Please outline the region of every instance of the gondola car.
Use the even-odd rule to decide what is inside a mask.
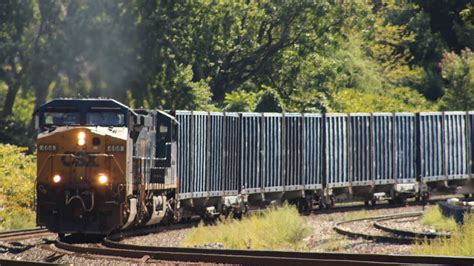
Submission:
[[[150,110],[134,110],[112,99],[57,99],[44,104],[35,111],[35,121],[38,132],[37,141],[37,179],[36,186],[37,224],[61,235],[68,233],[93,234],[105,234],[139,225],[153,225],[172,218],[177,207],[175,199],[177,185],[176,170],[176,120],[166,112]]]

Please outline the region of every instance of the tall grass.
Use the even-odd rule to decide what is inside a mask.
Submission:
[[[226,248],[235,249],[265,249],[296,250],[302,248],[303,244],[302,240],[310,234],[311,230],[306,226],[304,218],[299,215],[297,210],[293,206],[285,205],[283,207],[270,210],[264,213],[251,215],[240,220],[231,219],[225,220],[213,226],[205,226],[201,224],[192,231],[183,242],[183,246],[198,246],[213,243],[222,243]]]
[[[450,217],[444,217],[440,210],[438,206],[430,206],[424,213],[421,219],[421,223],[427,225],[431,226],[435,229],[439,231],[448,231],[452,232],[456,230],[458,226],[455,221],[454,218]]]
[[[431,242],[426,241],[418,244],[413,247],[412,252],[416,254],[437,255],[460,256],[474,256],[474,214],[470,214],[464,216],[464,225],[460,226],[456,226],[454,230],[451,231],[451,238],[442,238],[436,239]]]

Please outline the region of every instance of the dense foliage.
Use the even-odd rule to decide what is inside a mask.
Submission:
[[[119,1],[96,0],[6,0],[0,2],[0,92],[1,128],[0,141],[31,145],[13,132],[32,128],[31,117],[34,108],[54,97],[112,97],[132,106],[168,109],[222,110],[235,111],[301,111],[312,112],[464,110],[474,109],[473,90],[474,6],[470,0],[412,1],[408,3],[395,1],[352,1],[336,4],[314,1],[235,1],[221,0],[188,1],[150,0]]]
[[[0,144],[0,230],[30,227],[35,227],[34,200],[34,187],[36,172],[36,161],[34,156],[25,154],[26,150],[17,146]]]

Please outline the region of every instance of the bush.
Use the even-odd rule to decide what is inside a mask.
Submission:
[[[4,144],[0,144],[0,230],[13,229],[30,227],[34,226],[34,187],[36,172],[35,156],[25,154],[26,149],[12,145]]]
[[[432,206],[427,209],[423,215],[420,223],[431,226],[437,230],[440,231],[448,231],[452,232],[456,231],[458,226],[453,218],[449,218],[444,216],[443,215],[437,206]]]
[[[302,248],[302,239],[310,234],[310,230],[305,224],[304,218],[300,216],[296,208],[286,205],[281,208],[270,210],[267,212],[246,217],[241,220],[228,219],[221,222],[214,226],[204,226],[202,223],[191,232],[184,241],[184,246],[190,246],[203,245],[211,243],[222,243],[226,248],[235,249],[269,249],[294,250]]]

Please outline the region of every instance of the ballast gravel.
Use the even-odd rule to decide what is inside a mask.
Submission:
[[[361,206],[351,208],[342,212],[336,209],[331,211],[316,211],[313,215],[303,216],[308,225],[312,230],[312,234],[303,240],[305,245],[304,251],[321,252],[362,253],[379,254],[410,254],[410,245],[383,244],[361,239],[352,239],[340,235],[332,229],[337,222],[359,218],[408,212],[423,211],[423,206],[408,206],[392,208],[385,208],[365,209]],[[23,240],[12,243],[0,242],[0,259],[8,259],[38,262],[69,263],[77,265],[137,265],[146,264],[169,265],[181,265],[190,263],[147,260],[129,260],[111,257],[98,258],[91,255],[77,255],[58,250],[53,246],[54,237],[44,237],[35,239]],[[192,228],[163,230],[159,233],[124,239],[123,243],[129,244],[174,247],[172,246],[180,246]],[[406,223],[402,222],[388,221],[388,223],[393,223],[395,227],[417,231],[432,230],[419,223],[419,219],[407,219]],[[202,247],[209,248],[226,248],[220,243],[209,243]],[[373,230],[368,225],[364,230]]]

